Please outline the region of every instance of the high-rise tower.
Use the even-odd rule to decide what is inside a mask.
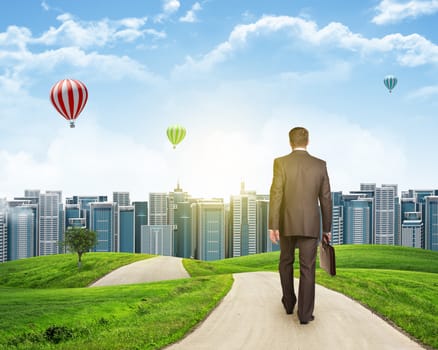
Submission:
[[[231,196],[230,204],[231,226],[232,258],[257,253],[257,242],[256,238],[257,228],[257,197],[255,191],[246,191],[244,184],[242,181],[240,194],[238,195]]]
[[[46,191],[46,193],[39,196],[39,250],[38,255],[42,256],[47,255],[58,254],[60,251],[60,242],[63,239],[62,234],[63,231],[61,227],[62,200],[60,191]]]

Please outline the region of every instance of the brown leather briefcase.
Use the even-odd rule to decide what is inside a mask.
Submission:
[[[334,248],[330,244],[323,241],[321,241],[320,246],[320,267],[326,271],[328,273],[333,276],[337,275],[336,274],[336,267],[335,252]]]

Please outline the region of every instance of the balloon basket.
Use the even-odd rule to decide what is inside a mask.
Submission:
[[[75,126],[74,122],[71,122],[70,124],[70,128],[75,128]]]

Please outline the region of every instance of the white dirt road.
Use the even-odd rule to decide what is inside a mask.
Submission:
[[[287,315],[280,301],[281,297],[280,281],[278,273],[268,272],[234,274],[235,281],[231,290],[220,304],[201,325],[181,341],[165,349],[180,350],[241,350],[246,349],[293,350],[358,350],[362,349],[377,350],[410,350],[423,348],[367,309],[343,295],[320,286],[316,288],[315,320],[306,325],[300,325],[295,311],[293,315]]]
[[[139,261],[121,267],[111,272],[92,284],[90,287],[105,286],[125,284],[130,284],[150,282],[183,278],[189,278],[190,276],[184,268],[182,264],[182,259],[180,258],[165,256],[159,256]]]
[[[316,289],[315,320],[306,325],[300,325],[295,309],[294,315],[286,315],[281,302],[281,290],[279,276],[277,272],[253,272],[234,274],[234,282],[232,288],[215,310],[192,332],[179,342],[167,347],[166,350],[265,350],[353,350],[411,350],[424,348],[358,303],[341,294],[317,285]],[[110,273],[91,285],[91,287],[124,284],[141,283],[190,277],[182,265],[182,259],[173,257],[159,256],[122,267]]]

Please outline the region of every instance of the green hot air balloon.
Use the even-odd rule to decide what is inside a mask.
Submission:
[[[167,128],[167,136],[169,140],[172,143],[174,150],[178,144],[183,140],[186,135],[186,130],[183,126],[179,125],[172,125]]]
[[[397,80],[398,81],[396,77],[392,75],[388,75],[384,78],[384,82],[383,80],[385,86],[389,91],[391,93],[393,89],[394,89],[397,84]]]

